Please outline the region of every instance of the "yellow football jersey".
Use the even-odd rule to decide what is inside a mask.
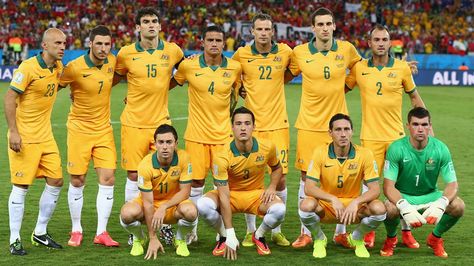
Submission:
[[[355,63],[361,60],[361,58],[354,46],[346,41],[333,41],[332,48],[328,51],[318,51],[313,43],[314,38],[308,43],[300,45],[294,48],[289,68],[292,74],[296,76],[302,73],[302,93],[299,114],[295,126],[296,128],[311,131],[327,131],[330,118],[337,113],[348,114],[345,98],[344,90],[345,86],[346,70],[352,68]]]
[[[189,157],[184,150],[177,150],[174,154],[170,167],[162,167],[159,162],[157,156],[157,151],[149,154],[143,158],[138,167],[138,180],[137,184],[139,189],[142,191],[149,192],[153,191],[154,200],[157,201],[171,199],[179,190],[179,185],[182,184],[191,183],[192,179],[191,178],[192,167],[189,161]]]
[[[402,119],[402,92],[413,93],[416,89],[410,68],[406,62],[396,59],[390,57],[389,61],[386,67],[375,67],[371,59],[358,62],[352,69],[350,74],[347,78],[346,83],[349,88],[353,88],[357,84],[360,90],[362,109],[362,116],[361,139],[365,140],[386,141],[392,141],[404,136],[404,131]]]
[[[40,53],[38,55],[23,61],[15,72],[11,81],[9,88],[18,93],[16,112],[16,124],[23,143],[39,143],[48,141],[53,139],[51,124],[51,115],[54,102],[56,98],[59,84],[59,79],[63,69],[63,65],[61,61],[57,61],[54,67],[48,68]]]
[[[189,100],[188,113],[188,122],[184,137],[187,140],[207,144],[224,144],[228,139],[231,133],[230,108],[231,96],[235,88],[240,87],[241,65],[237,61],[224,57],[219,67],[207,66],[203,54],[199,57],[181,62],[174,78],[178,84],[183,85],[186,80],[189,84],[188,89]]]
[[[334,152],[333,142],[316,149],[313,154],[312,159],[308,168],[307,178],[315,181],[319,183],[321,189],[326,192],[339,198],[355,198],[361,195],[361,188],[364,181],[368,183],[374,181],[378,181],[379,177],[377,167],[372,153],[369,149],[356,145],[352,145],[347,159],[339,159]]]
[[[264,188],[264,176],[267,166],[273,167],[279,164],[278,154],[275,146],[270,140],[253,138],[253,145],[250,153],[240,153],[237,148],[234,141],[230,142],[225,148],[215,154],[213,161],[213,171],[214,182],[228,184],[231,191],[244,191],[255,190]]]
[[[111,130],[110,121],[110,98],[116,58],[110,53],[102,66],[95,66],[88,53],[68,63],[64,70],[60,80],[60,86],[65,87],[69,85],[73,99],[71,106],[67,124],[68,128],[81,132],[91,134],[100,133]]]
[[[168,110],[168,105],[169,83],[172,76],[173,68],[183,59],[183,52],[176,44],[167,42],[160,40],[157,49],[144,50],[138,42],[132,44],[124,47],[120,50],[117,56],[117,62],[115,72],[120,75],[127,77],[128,86],[127,97],[127,103],[121,116],[121,123],[126,126],[142,128],[155,128],[161,124],[170,122]]]
[[[270,53],[266,53],[262,54],[258,52],[254,44],[239,48],[234,54],[232,58],[240,62],[242,66],[242,82],[247,94],[244,105],[254,113],[256,121],[255,120],[256,130],[260,131],[275,130],[289,127],[284,88],[284,78],[285,72],[289,64],[292,51],[288,45],[281,43],[277,44],[273,43]]]

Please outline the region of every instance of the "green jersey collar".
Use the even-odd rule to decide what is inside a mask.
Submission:
[[[394,58],[390,56],[389,55],[389,60],[386,66],[387,67],[393,67],[394,63]],[[375,67],[375,66],[374,66],[373,61],[371,57],[368,61],[368,67],[374,67]],[[383,66],[376,66],[377,69],[380,70],[381,70],[385,67]]]
[[[328,150],[328,155],[330,159],[336,159],[337,157],[334,150],[334,144],[330,142]],[[348,156],[349,159],[354,159],[355,157],[355,149],[351,142],[350,147],[350,148]]]
[[[232,152],[235,158],[236,157],[242,155],[246,157],[248,157],[251,152],[252,153],[257,152],[258,150],[258,144],[257,140],[253,137],[252,138],[253,143],[252,146],[250,153],[245,153],[240,153],[240,152],[237,148],[234,140],[230,143],[230,147]]]
[[[42,52],[41,52],[37,54],[36,58],[38,62],[38,63],[41,67],[43,69],[49,69],[47,65],[41,55],[42,55]],[[57,66],[56,63],[55,63],[52,68],[55,68]]]
[[[204,54],[202,54],[201,56],[200,54],[199,61],[200,67],[203,68],[210,67],[214,72],[218,67],[225,68],[226,68],[228,63],[226,58],[223,54],[222,57],[222,61],[220,66],[208,66],[205,61]]]
[[[99,68],[103,65],[95,65],[90,58],[90,50],[89,48],[86,52],[86,54],[84,56],[85,61],[87,66],[90,68],[97,67]],[[107,57],[104,61],[104,64],[107,64],[108,63],[108,59]]]
[[[152,156],[152,164],[154,169],[158,169],[162,168],[166,171],[167,171],[169,167],[162,167],[158,160],[158,156],[157,152],[154,152]],[[171,163],[170,166],[174,166],[178,165],[178,156],[176,150],[173,155],[173,158]]]
[[[150,53],[153,53],[154,51],[155,50],[163,50],[164,48],[164,42],[160,39],[158,39],[158,45],[156,49],[150,49],[146,50],[147,51]],[[135,47],[138,52],[142,52],[145,51],[145,49],[141,47],[140,43],[138,41],[135,43]]]
[[[265,57],[269,54],[267,53],[260,53],[257,49],[254,40],[254,42],[251,46],[251,51],[253,55],[257,55],[260,54],[264,56]],[[279,53],[278,52],[278,47],[277,43],[276,43],[272,41],[272,46],[270,52],[270,53],[275,54]]]
[[[313,54],[320,52],[316,47],[315,48],[314,42],[316,38],[317,37],[313,37],[308,44],[310,53]],[[333,39],[331,48],[329,49],[332,51],[337,51],[338,47],[337,42]],[[328,52],[326,51],[320,51],[323,52]]]

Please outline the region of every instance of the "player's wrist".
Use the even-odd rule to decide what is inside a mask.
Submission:
[[[401,211],[405,209],[410,207],[411,205],[407,200],[402,198],[403,199],[398,200],[396,203],[397,208]]]
[[[226,228],[226,237],[229,238],[236,238],[236,236],[234,228]]]

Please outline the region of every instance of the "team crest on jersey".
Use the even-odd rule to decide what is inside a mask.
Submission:
[[[113,68],[111,67],[109,67],[107,71],[107,73],[112,73],[113,72]]]
[[[425,166],[426,170],[434,170],[435,168],[435,161],[431,158],[430,158],[426,161]]]
[[[358,167],[358,163],[350,163],[348,167],[348,170],[356,170]]]
[[[389,78],[396,78],[397,76],[397,74],[393,72],[391,72],[386,76]]]
[[[339,54],[335,56],[335,60],[338,61],[343,61],[344,60],[344,56],[340,54]]]
[[[232,74],[229,72],[225,71],[223,74],[223,77],[226,78],[230,78]]]
[[[180,175],[180,171],[178,170],[173,170],[171,174],[171,177],[178,176]]]
[[[260,162],[265,160],[265,159],[264,155],[260,155],[258,156],[257,157],[255,162],[257,162],[255,163]]]
[[[162,54],[161,59],[164,60],[169,60],[169,56],[165,54]]]
[[[279,56],[274,56],[276,57],[272,60],[275,62],[281,62],[282,60],[283,59]]]

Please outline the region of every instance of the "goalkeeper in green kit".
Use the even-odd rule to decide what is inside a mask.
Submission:
[[[387,231],[387,237],[380,252],[381,256],[392,256],[397,243],[397,227],[400,222],[400,216],[413,227],[419,227],[425,224],[432,224],[436,226],[427,239],[427,245],[432,248],[436,256],[444,258],[449,257],[444,248],[442,234],[454,226],[463,214],[465,209],[464,202],[457,196],[458,186],[456,175],[448,147],[441,141],[428,135],[431,129],[431,121],[429,111],[421,107],[416,107],[408,113],[407,128],[411,134],[392,143],[387,152],[384,170],[384,193],[387,199],[385,204],[387,209],[387,217],[384,223]],[[437,182],[440,175],[446,185],[444,191],[437,190]]]

